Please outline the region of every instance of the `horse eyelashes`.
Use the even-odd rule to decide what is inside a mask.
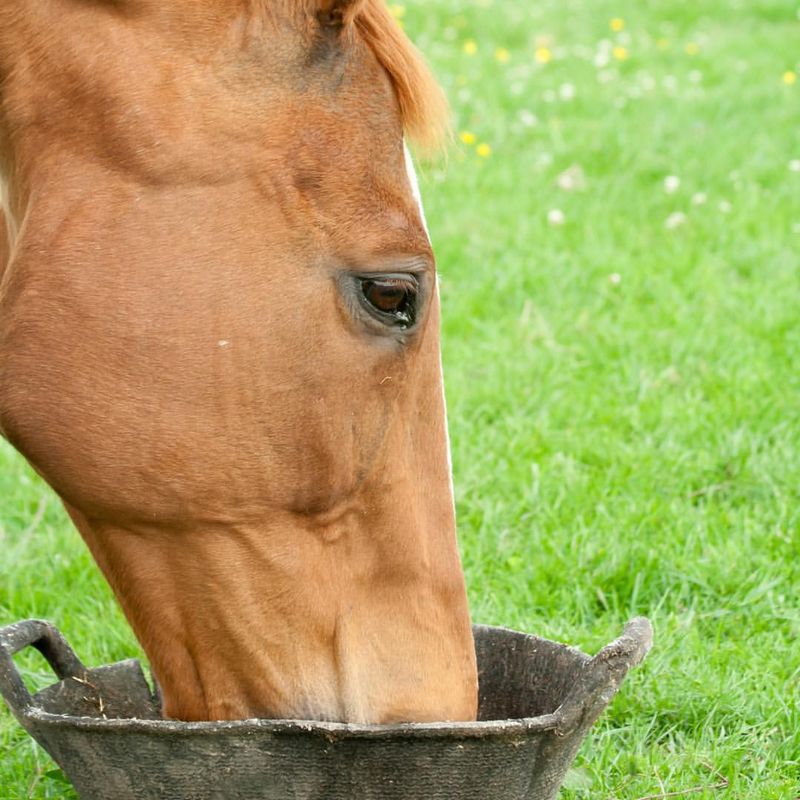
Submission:
[[[411,327],[416,322],[418,287],[417,280],[412,276],[385,276],[387,277],[361,278],[361,292],[368,310],[381,321],[387,324],[404,329]]]

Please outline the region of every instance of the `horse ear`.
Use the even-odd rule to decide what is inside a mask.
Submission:
[[[317,16],[320,23],[323,27],[334,28],[341,28],[350,23],[354,19],[365,0],[317,0],[318,7]]]

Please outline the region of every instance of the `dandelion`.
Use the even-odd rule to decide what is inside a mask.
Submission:
[[[609,26],[611,30],[615,32],[619,32],[623,31],[625,27],[625,23],[624,19],[620,18],[614,18],[610,20]]]
[[[471,146],[475,144],[477,140],[477,138],[475,134],[469,131],[462,131],[459,135],[460,140],[466,145]]]
[[[392,4],[390,7],[390,11],[393,17],[399,20],[405,17],[406,13],[406,7],[401,4]]]
[[[792,172],[800,173],[800,159],[794,159],[789,162],[789,170]]]
[[[552,52],[550,48],[545,46],[541,46],[536,48],[535,53],[535,60],[540,64],[546,64],[552,61]]]
[[[617,286],[621,284],[622,278],[620,274],[615,272],[608,276],[608,282],[613,286]]]
[[[783,73],[783,83],[787,85],[794,85],[797,81],[797,73],[791,70],[789,70]]]
[[[673,194],[678,191],[680,187],[681,181],[679,177],[674,175],[669,175],[664,180],[664,189],[667,194]]]
[[[510,62],[511,55],[508,49],[501,47],[496,49],[495,54],[497,61],[503,64]]]
[[[686,213],[680,212],[674,212],[669,216],[665,222],[665,227],[669,230],[674,230],[684,225],[687,221]]]
[[[464,43],[463,48],[464,53],[470,56],[475,55],[478,50],[478,45],[474,40],[470,39]]]
[[[623,61],[629,59],[629,50],[625,47],[620,45],[616,45],[612,51],[612,55],[616,60]]]
[[[702,192],[696,192],[692,197],[692,205],[697,206],[701,206],[706,204],[708,198],[706,193]]]
[[[698,44],[694,42],[690,42],[685,45],[685,52],[690,56],[696,56],[699,52],[700,49]]]
[[[548,223],[552,226],[556,227],[564,225],[566,221],[566,217],[563,211],[559,209],[551,209],[548,213],[547,217]]]
[[[476,151],[477,155],[482,158],[487,159],[492,155],[492,150],[490,146],[486,143],[482,143],[477,146]]]
[[[656,44],[658,49],[663,51],[669,49],[671,45],[670,39],[662,37],[657,40]]]

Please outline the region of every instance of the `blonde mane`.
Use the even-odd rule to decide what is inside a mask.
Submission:
[[[444,94],[421,55],[391,14],[384,0],[364,0],[359,6],[355,21],[356,27],[392,80],[398,99],[405,131],[409,139],[424,151],[430,152],[443,144],[449,132],[449,111],[447,101]]]

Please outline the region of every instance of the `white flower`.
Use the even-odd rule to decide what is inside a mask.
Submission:
[[[529,127],[535,127],[539,121],[537,115],[526,109],[524,109],[519,112],[519,116],[520,120],[524,126]]]
[[[675,212],[669,216],[665,222],[665,227],[669,230],[674,230],[684,225],[688,221],[685,213],[681,212]]]
[[[719,203],[719,211],[724,214],[729,214],[732,210],[732,205],[728,200],[724,200]]]
[[[551,209],[548,213],[547,217],[548,223],[552,226],[561,226],[565,224],[566,220],[565,214],[562,210],[558,209]]]
[[[560,98],[564,101],[570,101],[574,99],[576,94],[575,86],[571,83],[565,83],[560,86],[559,91]]]
[[[608,276],[608,280],[610,284],[616,286],[621,283],[622,277],[620,274],[615,272]]]
[[[707,201],[707,194],[703,192],[698,192],[693,195],[691,202],[695,206],[700,206],[704,205]]]
[[[577,164],[573,164],[558,176],[556,180],[557,186],[564,191],[583,191],[586,187],[586,179],[585,174],[581,166]]]
[[[604,39],[597,44],[597,51],[594,57],[594,65],[599,69],[601,69],[608,66],[611,61],[611,51],[615,45],[608,39]]]
[[[789,162],[789,171],[800,173],[800,159],[794,159]]]
[[[642,87],[646,92],[650,92],[654,90],[657,85],[655,80],[652,75],[647,73],[643,73],[640,78]]]
[[[610,51],[600,51],[595,55],[594,60],[594,66],[599,69],[602,69],[608,66],[610,62]]]
[[[662,86],[666,89],[668,93],[673,93],[677,90],[678,84],[677,78],[672,75],[666,75],[662,80]]]
[[[681,181],[679,177],[674,175],[669,175],[664,180],[664,189],[667,194],[673,194],[678,191],[680,187]]]

